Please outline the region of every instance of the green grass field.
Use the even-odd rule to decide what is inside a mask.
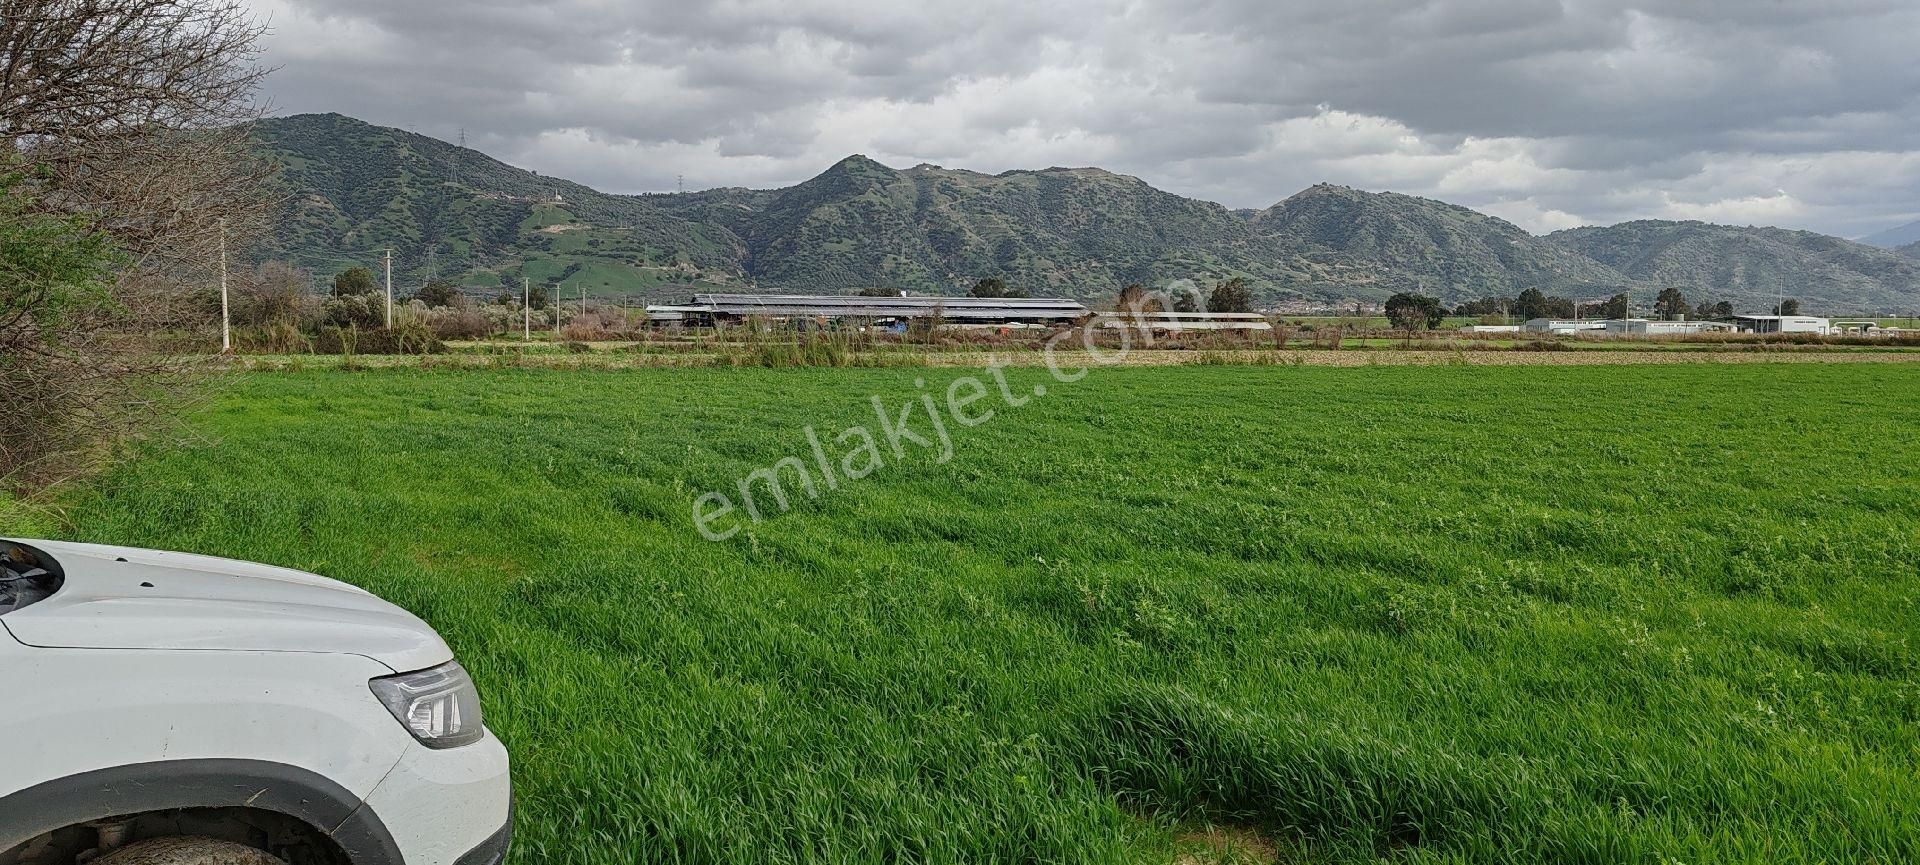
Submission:
[[[788,455],[808,459],[806,433],[876,425],[870,394],[896,408],[967,370],[315,371],[237,376],[196,420],[207,441],[138,459],[72,499],[67,537],[231,555],[313,570],[372,588],[438,626],[482,685],[490,723],[513,748],[520,798],[517,862],[1160,862],[1245,858],[1299,862],[1892,863],[1920,861],[1920,368],[1848,365],[1107,369],[1063,385],[1032,369],[1008,372],[1016,393],[1044,381],[1052,390],[982,423],[953,430],[954,459],[910,454],[716,544],[701,539],[691,519],[694,498]],[[1209,825],[1232,828],[1238,853],[1197,841]]]

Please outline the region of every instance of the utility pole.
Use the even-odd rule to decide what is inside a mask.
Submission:
[[[392,260],[392,251],[389,247],[385,255],[385,297],[386,305],[385,317],[386,329],[391,330],[393,326]]]
[[[523,278],[523,341],[530,341],[530,278]]]
[[[219,280],[221,303],[222,326],[221,330],[223,355],[231,353],[230,318],[227,273],[226,220],[222,218],[219,222],[220,235],[219,240]]]
[[[1784,285],[1777,285],[1776,307],[1773,311],[1775,316],[1774,320],[1775,332],[1783,338],[1785,331],[1784,298]]]

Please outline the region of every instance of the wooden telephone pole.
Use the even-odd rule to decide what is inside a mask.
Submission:
[[[389,247],[385,255],[385,299],[386,303],[385,320],[386,328],[391,330],[393,326],[393,302],[392,279],[392,251]]]
[[[219,222],[220,233],[219,252],[219,279],[222,321],[221,333],[222,341],[222,355],[230,354],[232,350],[230,334],[230,316],[227,271],[226,221],[222,218]]]

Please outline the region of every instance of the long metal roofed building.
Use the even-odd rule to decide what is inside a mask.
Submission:
[[[648,306],[649,319],[661,322],[683,321],[692,325],[734,321],[756,316],[775,318],[850,318],[870,320],[910,319],[933,315],[937,309],[942,318],[956,322],[991,323],[1040,323],[1069,322],[1091,314],[1089,309],[1076,300],[1057,298],[889,297],[823,295],[731,294],[698,293],[687,304]]]

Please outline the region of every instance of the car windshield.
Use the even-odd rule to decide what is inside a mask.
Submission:
[[[0,539],[0,616],[48,597],[60,587],[61,575],[57,564],[43,552],[20,543]]]

